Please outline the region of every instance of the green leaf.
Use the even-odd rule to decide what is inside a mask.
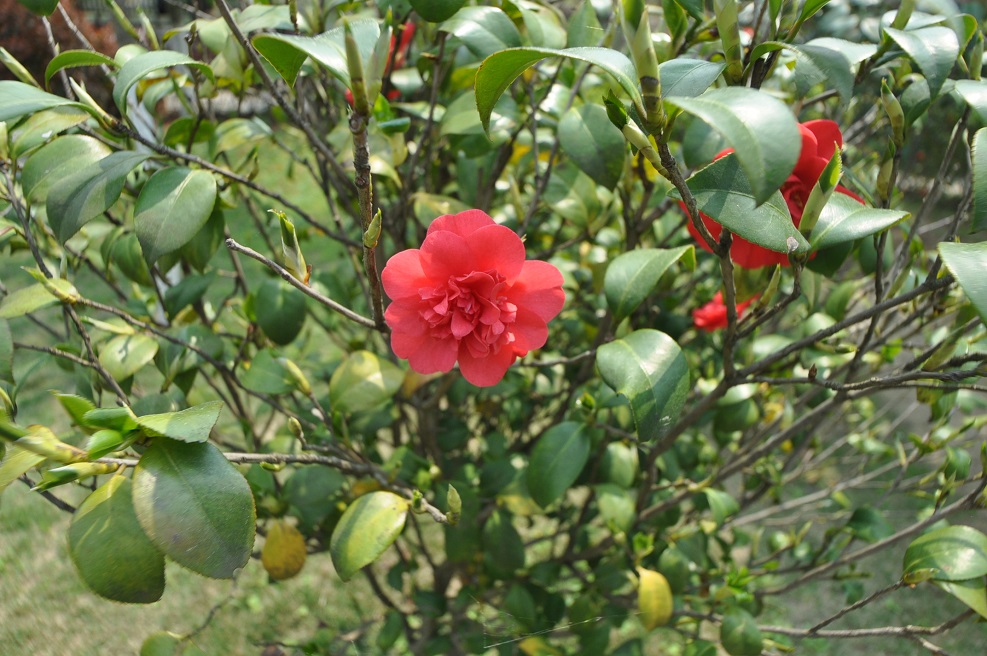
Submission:
[[[285,394],[295,388],[295,383],[285,366],[278,361],[278,355],[272,349],[265,349],[257,353],[250,363],[242,378],[242,382],[246,388],[256,392],[273,395]]]
[[[733,608],[725,613],[722,620],[720,635],[721,642],[726,652],[732,656],[760,656],[762,652],[763,638],[754,618],[750,613],[740,608]]]
[[[983,274],[987,268],[987,242],[968,244],[942,242],[938,244],[939,252],[946,266],[956,279],[958,284],[970,300],[983,322],[987,325],[987,277]]]
[[[85,50],[68,50],[60,53],[51,60],[46,68],[45,75],[45,83],[46,87],[50,86],[50,81],[52,77],[62,70],[73,67],[104,65],[115,69],[119,64],[112,58],[97,52]]]
[[[810,246],[813,251],[827,248],[852,241],[878,233],[902,221],[910,216],[909,212],[901,210],[890,210],[865,207],[848,195],[835,192],[821,212],[819,220],[810,235]]]
[[[345,51],[344,28],[340,26],[313,37],[284,34],[260,34],[251,39],[254,46],[271,64],[291,87],[293,86],[303,63],[309,57],[322,66],[348,88],[351,84]],[[359,19],[348,22],[365,66],[370,59],[380,35],[380,26],[377,20],[370,19]]]
[[[90,113],[94,111],[82,104],[43,91],[33,86],[18,81],[4,80],[0,82],[0,122],[8,122],[12,123],[24,116],[55,107],[66,106],[78,107]]]
[[[37,454],[17,446],[16,444],[9,444],[5,455],[0,466],[0,494],[14,481],[19,479],[23,475],[46,460],[45,456]]]
[[[975,114],[977,114],[983,123],[987,123],[987,82],[983,81],[967,80],[957,80],[954,84],[954,89]]]
[[[801,9],[798,19],[798,23],[802,23],[816,13],[832,0],[806,0]]]
[[[137,418],[137,424],[150,436],[162,436],[185,442],[205,442],[209,437],[211,431],[218,419],[224,405],[222,401],[215,401],[195,406],[176,412],[148,415]]]
[[[880,511],[872,507],[866,506],[855,509],[847,523],[847,528],[854,532],[855,536],[868,542],[873,543],[888,537],[894,533],[894,529]]]
[[[0,319],[0,381],[5,381],[12,384],[14,383],[13,372],[13,355],[14,351],[12,334],[7,321]]]
[[[109,155],[112,151],[109,147],[92,137],[81,135],[66,135],[55,139],[31,155],[25,163],[21,179],[22,188],[25,196],[33,201],[43,201],[54,181],[60,182],[71,174],[92,167]]]
[[[755,244],[776,252],[788,253],[788,240],[793,238],[798,245],[796,252],[803,253],[808,252],[809,244],[794,225],[786,201],[779,192],[775,192],[763,204],[759,204],[752,191],[747,178],[742,171],[735,156],[731,154],[716,160],[690,177],[687,182],[697,201],[699,210],[720,223],[732,232]],[[669,195],[673,197],[679,197],[674,189]]]
[[[563,495],[568,488],[575,482],[589,458],[591,441],[588,427],[582,423],[567,421],[549,428],[538,440],[532,452],[527,471],[527,481],[530,495],[541,507],[546,508]]]
[[[982,128],[975,133],[971,150],[974,200],[973,211],[973,231],[977,232],[987,229],[987,128]]]
[[[617,531],[627,532],[631,530],[637,515],[636,508],[636,492],[611,483],[604,483],[595,486],[597,504],[601,517],[608,526]]]
[[[639,458],[638,451],[635,445],[618,442],[611,442],[607,447],[600,464],[600,475],[601,479],[626,488],[632,487],[639,471]]]
[[[457,11],[464,6],[466,0],[410,0],[411,7],[424,19],[429,22],[438,23],[446,20],[453,16]]]
[[[205,224],[212,212],[217,193],[217,186],[214,176],[206,170],[193,170],[183,167],[171,167],[155,172],[144,186],[134,206],[134,219],[138,238],[146,261],[151,265],[163,255],[175,251],[189,242]]]
[[[725,64],[709,62],[698,59],[677,58],[661,63],[659,68],[662,96],[689,97],[696,97],[702,95],[716,80],[725,68]]]
[[[491,514],[484,525],[482,531],[482,550],[485,564],[488,571],[493,577],[503,579],[513,579],[515,571],[524,568],[526,559],[524,544],[520,536],[511,521],[511,515],[505,511],[498,509]]]
[[[633,100],[640,114],[644,114],[642,95],[638,85],[634,65],[624,54],[608,48],[594,47],[578,47],[563,49],[527,48],[513,48],[494,53],[484,60],[477,72],[475,83],[476,103],[484,129],[489,131],[490,116],[497,101],[514,80],[532,65],[548,57],[563,57],[592,64],[602,69],[614,78]]]
[[[17,0],[18,3],[33,13],[40,16],[50,16],[58,6],[59,0]]]
[[[117,75],[112,94],[114,100],[121,113],[126,114],[126,103],[127,95],[131,88],[147,76],[156,71],[171,67],[184,65],[195,68],[202,72],[212,83],[216,82],[215,76],[211,67],[187,55],[171,50],[155,50],[136,55],[123,64]]]
[[[286,282],[278,278],[272,278],[265,281],[258,289],[254,301],[254,307],[257,323],[271,341],[279,345],[286,345],[292,342],[299,334],[306,318],[306,296]]]
[[[130,478],[115,476],[88,496],[73,515],[68,532],[69,552],[76,567],[87,586],[97,594],[110,600],[127,603],[152,603],[161,598],[165,585],[165,558],[143,531],[135,513]]]
[[[597,183],[612,190],[616,185],[623,173],[627,147],[623,134],[607,119],[606,111],[601,105],[590,104],[571,109],[564,114],[558,125],[557,134],[561,148],[574,163]]]
[[[678,5],[688,12],[688,14],[697,20],[701,21],[704,20],[704,0],[674,0]]]
[[[785,46],[796,54],[796,66],[794,79],[799,96],[804,98],[810,91],[811,87],[821,83],[836,90],[840,98],[841,107],[845,108],[853,96],[854,76],[849,59],[840,51],[816,45],[804,44],[805,45]]]
[[[906,575],[923,570],[930,570],[934,572],[931,578],[942,581],[962,581],[987,575],[987,536],[972,527],[959,525],[934,530],[924,534],[912,541],[905,553],[902,574]]]
[[[612,388],[629,399],[640,439],[647,441],[657,439],[677,418],[689,389],[689,376],[687,362],[678,345],[670,336],[655,330],[646,329],[636,331],[625,337],[601,346],[597,353],[597,364],[604,381]]]
[[[152,361],[158,350],[158,342],[153,338],[146,335],[136,334],[138,335],[119,335],[111,339],[101,350],[99,356],[99,362],[114,379],[121,381],[132,376]]]
[[[404,372],[394,364],[379,358],[371,351],[358,351],[348,356],[332,375],[329,386],[329,393],[331,405],[334,411],[346,414],[370,410],[384,403],[396,394],[404,378]]]
[[[46,207],[49,222],[59,241],[64,243],[75,234],[87,223],[111,207],[121,195],[127,177],[136,167],[149,158],[150,154],[131,151],[118,151],[111,154],[94,164],[75,171],[54,185],[47,198]]]
[[[410,501],[388,491],[375,491],[359,497],[347,507],[333,532],[330,543],[330,552],[333,564],[342,581],[348,581],[358,571],[375,560],[391,545],[401,532],[405,524]]]
[[[174,317],[186,307],[201,300],[208,288],[215,280],[217,276],[216,271],[212,271],[203,275],[188,275],[177,284],[167,289],[164,295],[164,306],[169,316]]]
[[[87,454],[90,459],[95,459],[100,458],[114,451],[119,450],[120,446],[125,440],[124,436],[118,431],[110,429],[103,429],[95,432],[91,435],[86,447]]]
[[[594,9],[592,0],[584,0],[569,18],[567,30],[567,47],[596,46],[602,41],[604,32]]]
[[[926,78],[933,98],[938,94],[949,74],[960,52],[959,43],[956,34],[952,29],[942,26],[931,26],[909,31],[886,27],[885,32],[915,63]]]
[[[14,157],[18,158],[33,149],[52,139],[53,135],[57,135],[90,119],[90,114],[76,107],[70,106],[63,106],[54,108],[33,114],[19,125],[15,137],[12,142],[11,151]]]
[[[499,8],[491,6],[480,6],[476,7],[464,7],[451,18],[440,25],[439,29],[458,38],[469,51],[479,58],[483,58],[506,49],[521,46],[521,38],[518,29],[504,11]]]
[[[333,511],[331,498],[341,490],[347,481],[339,471],[327,467],[313,465],[300,467],[293,473],[284,486],[284,498],[295,511],[303,527],[312,530]]]
[[[728,493],[720,490],[708,488],[704,492],[715,522],[719,527],[730,516],[740,511],[740,507],[736,499]]]
[[[253,499],[248,483],[218,449],[208,443],[188,443],[157,437],[140,459],[134,474],[134,508],[141,526],[154,544],[177,563],[202,575],[217,578],[232,578],[249,560],[255,532],[255,513]]]
[[[695,249],[691,245],[670,249],[637,249],[617,256],[608,265],[604,279],[604,289],[609,307],[618,323],[633,312],[650,295],[665,272],[677,261],[681,259],[689,270],[695,269]]]
[[[987,588],[982,577],[961,581],[933,581],[933,583],[975,611],[982,617],[987,619]]]
[[[43,285],[39,283],[18,290],[9,294],[0,301],[0,319],[6,319],[25,315],[59,303],[58,299],[48,292]]]

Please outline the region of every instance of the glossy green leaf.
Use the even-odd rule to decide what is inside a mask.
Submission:
[[[957,80],[954,84],[954,89],[957,93],[970,108],[980,119],[982,123],[987,123],[987,81],[963,80]]]
[[[516,571],[523,568],[526,561],[524,543],[511,521],[511,515],[505,511],[497,509],[487,519],[482,530],[483,558],[487,569],[492,576],[502,579],[513,579]]]
[[[153,338],[146,335],[137,334],[135,335],[119,335],[113,338],[101,348],[99,355],[99,362],[114,379],[121,381],[135,374],[141,369],[152,361],[158,350],[158,342]]]
[[[987,588],[982,577],[961,581],[933,581],[933,584],[940,588],[960,601],[976,612],[982,617],[987,619]]]
[[[119,450],[120,446],[125,440],[124,436],[118,431],[110,429],[104,429],[96,431],[92,434],[86,446],[86,450],[89,458],[94,459],[101,458],[114,451]]]
[[[594,9],[592,0],[583,0],[569,18],[567,28],[567,38],[566,47],[598,46],[603,38],[604,32]]]
[[[22,188],[26,197],[34,201],[44,200],[54,181],[61,181],[71,174],[93,166],[111,153],[111,149],[101,142],[91,137],[82,135],[66,135],[55,139],[31,155],[25,163],[21,179]]]
[[[904,555],[903,574],[907,575],[924,570],[932,570],[932,579],[944,581],[960,581],[987,576],[987,536],[970,526],[954,525],[931,531],[922,535],[911,542]]]
[[[808,243],[795,226],[786,203],[780,192],[775,192],[762,204],[758,204],[747,178],[734,155],[728,155],[713,162],[690,177],[687,182],[697,201],[699,210],[735,233],[751,242],[773,251],[785,253],[789,251],[788,240],[793,238],[798,245],[796,252],[803,253],[809,250]],[[668,195],[678,197],[674,190]]]
[[[688,365],[677,343],[670,336],[655,330],[645,329],[636,331],[625,337],[603,345],[597,351],[597,364],[604,381],[612,388],[629,399],[639,435],[642,440],[649,441],[657,439],[663,431],[676,421],[689,389]]]
[[[55,393],[55,397],[72,420],[75,425],[82,427],[86,426],[84,419],[85,414],[90,411],[95,409],[94,405],[90,400],[77,395],[61,394]]]
[[[393,543],[404,527],[409,507],[409,500],[388,491],[376,491],[361,496],[348,506],[334,529],[330,543],[330,552],[334,567],[342,580],[347,581],[361,569],[375,560]]]
[[[682,260],[688,270],[695,269],[695,249],[691,245],[669,249],[639,249],[624,253],[613,259],[608,266],[604,279],[604,290],[608,304],[617,323],[630,315],[653,291],[658,282],[668,269],[677,261]]]
[[[973,232],[987,230],[987,128],[982,128],[976,132],[973,140],[971,153],[973,182]]]
[[[267,349],[257,352],[242,376],[242,382],[246,388],[259,393],[275,395],[287,393],[296,386],[290,374],[282,363],[278,361],[279,356],[274,350]]]
[[[562,150],[579,168],[597,183],[611,190],[615,187],[623,173],[627,147],[623,134],[607,119],[606,111],[601,105],[588,104],[568,110],[559,122],[557,134]]]
[[[987,242],[968,244],[941,242],[938,246],[939,252],[946,266],[956,279],[959,285],[971,302],[984,323],[987,323],[987,276],[983,275],[987,267]]]
[[[808,19],[820,10],[832,0],[806,0],[803,4],[798,18],[798,22],[801,23]]]
[[[665,102],[701,119],[722,135],[734,150],[740,164],[750,183],[757,206],[766,202],[786,180],[794,168],[800,153],[790,145],[799,143],[801,138],[797,123],[786,104],[766,93],[739,87],[713,89],[696,98],[666,97]]]
[[[708,487],[704,492],[712,515],[714,520],[717,525],[722,525],[726,519],[740,510],[739,504],[733,496],[726,492]]]
[[[127,603],[152,603],[161,598],[165,585],[165,558],[143,531],[135,513],[130,478],[115,476],[90,494],[74,514],[68,531],[69,551],[75,565],[86,585],[97,594],[110,600]]]
[[[70,106],[77,107],[89,112],[94,111],[84,105],[53,94],[48,93],[28,84],[22,82],[10,80],[1,80],[0,85],[0,122],[10,122],[46,109],[63,106]]]
[[[483,58],[506,49],[520,47],[521,39],[518,29],[504,11],[495,6],[478,6],[476,7],[464,7],[451,18],[440,25],[439,29],[450,34],[460,40],[466,48],[478,58]]]
[[[215,83],[215,76],[211,67],[185,54],[170,50],[155,50],[136,55],[123,64],[117,75],[112,94],[117,107],[122,113],[126,113],[126,101],[127,95],[131,88],[150,74],[163,69],[176,66],[189,66],[197,69],[205,75],[211,82]]]
[[[154,544],[169,557],[179,564],[202,575],[217,578],[231,578],[249,559],[254,540],[256,520],[253,499],[248,483],[218,449],[208,443],[188,443],[157,437],[139,460],[134,475],[134,508],[141,526]]]
[[[33,13],[40,16],[49,16],[54,12],[58,5],[59,0],[17,0],[18,3]]]
[[[818,250],[849,242],[878,233],[904,220],[910,216],[909,212],[901,210],[891,210],[865,207],[848,195],[835,192],[820,214],[819,220],[810,235],[810,245],[812,250]]]
[[[4,297],[0,303],[0,319],[6,319],[25,315],[59,303],[58,299],[49,293],[43,285],[39,283],[15,291]]]
[[[275,344],[284,345],[291,343],[299,334],[306,318],[306,295],[279,278],[272,278],[265,281],[257,290],[254,301],[254,310],[258,324],[264,332]]]
[[[699,59],[675,58],[659,64],[662,96],[689,97],[696,97],[702,95],[716,80],[720,75],[725,67],[723,63],[714,63]]]
[[[208,440],[211,431],[217,421],[224,406],[223,401],[215,401],[191,407],[181,411],[141,416],[137,418],[137,424],[150,436],[162,436],[185,442],[203,442]]]
[[[854,83],[854,76],[849,59],[840,51],[816,45],[804,44],[802,45],[788,46],[796,55],[796,66],[794,80],[799,96],[804,97],[809,94],[812,87],[821,83],[837,91],[843,108],[848,105],[853,95]]]
[[[151,154],[117,150],[94,164],[77,170],[53,185],[47,199],[46,206],[49,222],[58,239],[63,243],[73,236],[87,223],[111,207],[121,195],[127,177],[136,167],[149,158]]]
[[[37,454],[32,451],[19,447],[15,444],[8,444],[6,448],[6,453],[0,463],[0,494],[12,483],[17,480],[24,474],[45,461],[45,456]]]
[[[330,401],[334,411],[344,413],[360,412],[375,408],[393,397],[399,389],[404,378],[404,372],[394,364],[379,358],[371,351],[357,351],[346,358],[333,374],[329,386]]]
[[[489,130],[490,116],[497,101],[514,80],[532,65],[548,57],[563,57],[592,64],[600,68],[613,77],[628,94],[643,115],[643,101],[632,62],[622,53],[608,48],[594,47],[578,47],[564,49],[528,48],[513,48],[496,52],[485,59],[477,72],[475,83],[476,103],[484,129]]]
[[[585,424],[568,421],[549,428],[538,440],[532,452],[527,471],[528,489],[533,499],[541,506],[545,508],[564,495],[566,491],[576,480],[589,458],[591,443],[589,429]]]
[[[206,170],[193,170],[183,167],[170,167],[158,171],[151,176],[142,189],[134,207],[134,219],[138,238],[145,258],[149,265],[165,254],[175,251],[190,241],[206,223],[212,213],[217,193],[217,186],[214,176]]]
[[[254,46],[271,64],[291,87],[293,86],[303,63],[310,57],[343,83],[347,88],[351,85],[345,50],[344,28],[340,26],[313,37],[270,33],[257,35],[251,40]],[[370,19],[349,20],[349,25],[364,63],[369,61],[380,35],[380,26],[378,21]]]
[[[136,419],[130,408],[126,407],[118,407],[114,408],[96,408],[85,412],[82,418],[81,425],[86,427],[108,429],[125,433],[137,428]]]
[[[465,5],[465,0],[409,0],[412,7],[424,20],[435,23],[445,21],[451,17]]]
[[[14,351],[12,334],[6,320],[0,319],[0,381],[4,381],[13,384],[13,355]]]
[[[915,63],[928,81],[932,97],[937,96],[949,74],[960,52],[959,43],[956,34],[952,29],[942,26],[930,26],[908,31],[886,27],[885,32]]]
[[[50,86],[51,78],[59,72],[68,68],[86,66],[107,66],[114,69],[118,67],[118,63],[112,58],[97,52],[86,50],[67,50],[56,55],[48,64],[45,71],[45,86]]]
[[[21,122],[12,143],[11,151],[14,157],[19,157],[50,140],[55,141],[52,137],[89,120],[91,116],[86,112],[74,106],[62,106],[36,113]]]
[[[726,652],[732,656],[758,656],[762,655],[763,638],[754,618],[749,612],[739,608],[733,608],[725,613],[722,620],[720,635],[721,643]]]

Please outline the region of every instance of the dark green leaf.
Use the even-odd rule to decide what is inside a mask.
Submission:
[[[134,334],[136,335],[119,335],[111,339],[101,350],[99,356],[99,362],[114,379],[121,381],[133,375],[152,361],[158,349],[158,342],[153,338],[146,335]]]
[[[971,154],[972,158],[973,191],[974,195],[973,216],[973,231],[975,232],[987,229],[987,128],[982,128],[976,132],[973,141]]]
[[[14,351],[13,342],[13,338],[7,321],[0,318],[0,381],[5,381],[12,384],[14,383],[13,374],[13,355]]]
[[[504,11],[497,7],[489,6],[479,6],[475,7],[464,7],[451,18],[440,25],[439,29],[457,37],[469,51],[479,58],[483,58],[506,49],[521,46],[521,38],[517,28]]]
[[[670,249],[639,249],[622,254],[613,259],[608,266],[604,280],[604,290],[608,303],[617,323],[628,316],[650,295],[665,272],[677,261],[682,259],[686,267],[691,270],[695,268],[695,250],[691,245]]]
[[[832,0],[806,0],[803,5],[798,18],[798,22],[801,23],[811,17]]]
[[[154,544],[177,563],[193,571],[214,578],[231,578],[249,560],[255,532],[255,513],[252,494],[246,480],[215,447],[208,443],[188,443],[157,437],[140,459],[134,474],[134,508],[141,526]]]
[[[291,87],[293,86],[302,65],[309,56],[348,88],[351,84],[345,51],[344,28],[340,26],[313,37],[284,34],[261,34],[254,37],[252,41],[254,46],[272,65]],[[348,22],[364,63],[369,61],[380,35],[380,25],[375,19],[359,19]]]
[[[958,284],[970,300],[980,316],[982,321],[987,325],[987,276],[983,275],[987,267],[987,242],[968,244],[941,242],[938,246],[939,252],[946,266],[956,279]]]
[[[33,201],[44,200],[53,181],[63,181],[69,174],[92,167],[112,152],[110,148],[101,142],[91,137],[82,135],[67,135],[55,139],[30,156],[24,166],[21,181],[25,196]]]
[[[482,533],[483,551],[484,560],[489,573],[496,578],[507,579],[513,579],[515,572],[525,566],[525,553],[524,544],[511,522],[511,515],[503,510],[495,510],[487,520],[483,527]]]
[[[833,194],[821,213],[817,223],[810,234],[810,245],[812,250],[818,250],[849,242],[878,233],[911,216],[907,211],[870,208],[863,206],[850,196],[838,192]]]
[[[465,4],[465,0],[410,0],[410,4],[421,17],[427,21],[435,23],[441,22],[446,20],[453,16]]]
[[[185,442],[203,442],[208,440],[211,431],[218,419],[224,405],[222,401],[215,401],[198,405],[176,412],[141,416],[137,418],[137,424],[150,436],[162,436]]]
[[[687,97],[696,97],[702,95],[716,80],[725,68],[725,64],[709,62],[698,59],[675,58],[665,62],[659,65],[659,70],[662,96]]]
[[[602,378],[609,386],[629,399],[640,438],[646,441],[657,439],[663,430],[669,427],[675,422],[685,400],[689,387],[688,365],[677,343],[669,336],[656,330],[647,329],[636,331],[625,337],[601,346],[597,353],[597,362]]]
[[[17,2],[33,13],[40,16],[48,16],[52,14],[58,6],[59,0],[17,0]]]
[[[588,104],[566,111],[559,123],[557,133],[560,145],[565,153],[577,166],[597,183],[611,190],[615,187],[623,172],[627,148],[626,142],[620,131],[608,120],[606,111],[601,105]]]
[[[980,119],[982,123],[987,123],[987,82],[983,81],[967,80],[957,80],[954,84],[954,89],[963,100]]]
[[[264,282],[256,292],[254,308],[258,324],[275,344],[284,345],[291,343],[298,335],[304,323],[306,315],[306,296],[283,280],[272,278]]]
[[[217,193],[216,180],[210,172],[202,170],[193,170],[183,167],[171,167],[155,172],[144,186],[134,206],[134,219],[138,238],[145,258],[150,266],[163,255],[179,249],[191,240],[205,224],[212,212]]]
[[[86,498],[74,514],[68,531],[69,551],[77,569],[88,587],[102,597],[123,603],[153,603],[162,597],[165,584],[165,567],[164,556],[147,537],[138,522],[134,509],[131,480],[122,476],[115,476]]]
[[[575,482],[589,458],[591,442],[588,426],[572,421],[559,424],[548,429],[538,440],[532,452],[527,471],[528,488],[532,498],[541,506],[545,508],[564,495],[565,491]]]
[[[184,278],[176,285],[167,289],[164,295],[164,306],[170,317],[174,317],[186,307],[201,300],[208,288],[216,280],[216,272],[211,272],[204,275],[190,275]]]
[[[97,52],[86,50],[68,50],[60,53],[51,60],[46,68],[45,75],[45,85],[49,88],[51,78],[60,71],[72,67],[104,65],[113,68],[118,68],[117,62],[112,58]]]
[[[339,471],[322,466],[313,465],[300,467],[291,475],[284,487],[284,498],[296,512],[302,526],[311,530],[330,514],[333,509],[331,497],[340,491],[345,484],[345,479]]]
[[[853,95],[854,77],[850,61],[842,52],[815,45],[806,45],[788,46],[796,55],[795,83],[800,97],[805,97],[813,86],[822,83],[836,90],[840,98],[842,107],[847,107]]]
[[[848,521],[847,526],[857,537],[868,542],[873,543],[888,537],[894,533],[894,529],[880,511],[872,507],[865,506],[856,509]]]
[[[248,389],[265,394],[277,395],[286,393],[294,389],[295,383],[285,366],[278,361],[278,355],[273,350],[267,349],[258,352],[251,362],[242,378],[244,386]]]
[[[676,3],[688,12],[690,16],[700,21],[704,20],[704,4],[703,0],[674,0]]]
[[[932,581],[935,585],[954,597],[975,611],[982,617],[987,619],[987,588],[982,577],[961,581]]]
[[[987,536],[972,527],[960,525],[949,526],[926,533],[917,538],[908,547],[904,555],[903,574],[907,575],[926,570],[932,571],[932,579],[944,581],[960,581],[976,578],[981,578],[987,574]]]
[[[745,610],[738,608],[733,608],[725,613],[722,620],[720,636],[723,647],[731,656],[760,656],[762,652],[763,640],[761,632],[753,616]]]
[[[959,43],[955,32],[951,28],[940,26],[931,26],[907,31],[886,27],[885,32],[916,64],[928,81],[932,97],[937,96],[949,74],[960,52]]]
[[[748,179],[757,205],[764,203],[781,187],[793,170],[799,155],[799,149],[791,146],[800,143],[801,138],[798,126],[789,108],[779,100],[766,93],[746,88],[729,87],[713,89],[696,98],[668,97],[665,102],[701,119],[722,135],[734,150],[740,164]]]
[[[391,492],[377,491],[360,496],[346,509],[333,532],[330,544],[330,553],[337,572],[344,581],[348,581],[358,571],[375,560],[393,543],[404,527],[409,507],[408,500]]]
[[[204,74],[211,82],[215,83],[215,76],[210,66],[196,60],[189,56],[172,50],[155,50],[136,55],[130,59],[122,66],[117,75],[112,94],[117,107],[122,113],[126,113],[126,101],[127,95],[131,88],[144,78],[152,73],[166,68],[185,65],[196,68]]]
[[[332,407],[334,411],[345,413],[361,412],[375,408],[393,397],[397,392],[404,378],[404,372],[395,365],[379,358],[371,351],[358,351],[348,356],[333,374],[329,386],[329,394]]]

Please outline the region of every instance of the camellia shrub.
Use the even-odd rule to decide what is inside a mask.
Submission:
[[[987,639],[987,538],[984,520],[987,330],[987,83],[982,81],[985,9],[977,2],[812,0],[430,1],[235,3],[223,0],[165,33],[107,0],[127,44],[110,53],[55,42],[42,80],[3,50],[3,64],[17,79],[0,82],[0,438],[0,488],[26,484],[72,516],[66,539],[78,576],[95,594],[117,602],[149,604],[163,596],[166,559],[207,577],[228,578],[261,565],[274,581],[293,577],[323,551],[335,569],[325,588],[366,584],[387,611],[353,628],[359,654],[778,654],[825,643],[828,653],[853,653],[869,637],[897,652],[978,653]],[[861,624],[864,608],[917,597],[927,612]],[[147,653],[180,653],[194,642],[178,633],[151,635]],[[313,628],[311,640],[281,645],[301,653],[332,653]],[[112,101],[99,103],[80,80],[80,72],[112,88]],[[19,0],[44,25],[58,0]]]

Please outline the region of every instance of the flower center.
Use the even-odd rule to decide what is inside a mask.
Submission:
[[[446,284],[430,288],[423,288],[419,291],[422,301],[421,318],[426,322],[433,337],[443,339],[450,337],[466,343],[474,357],[483,357],[498,352],[505,345],[515,341],[512,329],[516,319],[517,307],[508,301],[503,292],[506,286],[504,277],[495,271],[481,272],[474,271],[468,274],[450,277]]]

